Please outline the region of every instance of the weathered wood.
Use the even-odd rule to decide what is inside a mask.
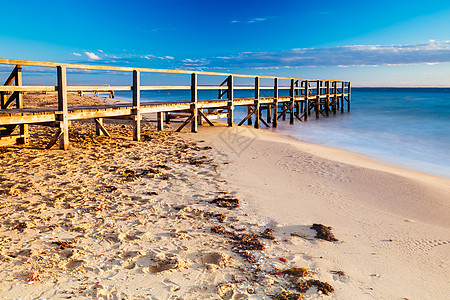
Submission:
[[[326,81],[326,91],[325,108],[325,113],[327,117],[329,116],[330,108],[330,81]]]
[[[316,88],[317,94],[315,108],[316,119],[318,119],[320,114],[320,104],[321,86],[321,81],[318,81],[316,82],[317,86]]]
[[[176,131],[176,132],[180,132],[190,121],[191,123],[191,121],[194,117],[194,115],[190,114],[192,115],[188,117],[185,121]]]
[[[347,103],[348,107],[347,108],[348,112],[350,112],[350,108],[351,96],[351,84],[349,81],[347,84],[347,94],[348,92],[347,99]]]
[[[29,136],[29,131],[28,124],[23,124],[19,125],[19,133],[21,136],[17,141],[18,144],[28,144]],[[15,69],[16,73],[15,80],[15,85],[19,87],[23,85],[22,72],[22,66],[17,65]],[[23,99],[23,92],[18,91],[20,92],[14,92],[18,94],[16,94],[16,107],[19,109],[24,108]]]
[[[164,129],[164,125],[163,112],[159,112],[155,113],[157,114],[157,130],[159,131],[163,131]]]
[[[191,132],[197,133],[198,129],[198,120],[197,122],[198,114],[198,107],[197,109],[198,96],[197,73],[192,73],[191,76],[191,107],[192,118],[191,123],[192,121],[191,128]]]
[[[21,65],[20,64],[16,64],[16,65],[13,70],[8,77],[4,84],[4,86],[8,86],[12,85],[15,80],[15,79],[17,72],[17,68],[20,66],[21,69]]]
[[[234,110],[234,105],[233,101],[234,101],[233,77],[231,74],[227,79],[227,96],[228,100],[227,105],[227,123],[229,127],[232,127],[233,126],[233,122],[234,114],[233,116]]]
[[[260,86],[260,82],[259,77],[255,77],[255,92],[254,109],[254,113],[255,119],[254,128],[258,129],[259,128],[260,114],[260,108],[259,97],[260,92],[259,88]]]
[[[344,94],[345,86],[345,82],[340,83],[342,84],[342,89],[341,104],[341,113],[344,113]]]
[[[140,100],[140,71],[138,70],[133,70],[133,97],[132,101],[133,107],[132,114],[133,112],[133,120],[132,118],[133,126],[133,140],[136,141],[140,141],[141,121]]]
[[[291,79],[290,100],[289,106],[290,112],[290,123],[291,125],[294,124],[294,118],[295,110],[294,112],[295,98],[295,80],[293,79]]]
[[[199,116],[203,118],[210,126],[214,126],[214,124],[210,121],[202,110],[198,110],[198,112]]]
[[[57,117],[60,125],[61,134],[59,136],[59,148],[65,150],[69,149],[69,131],[68,127],[69,127],[68,113],[67,90],[67,82],[66,67],[62,66],[57,66],[58,100],[58,110],[59,112]]]
[[[275,129],[277,127],[278,115],[278,93],[279,89],[278,84],[278,78],[274,78],[274,98],[273,113],[274,117],[272,119],[272,125]]]
[[[60,129],[62,128],[58,128],[56,133],[54,135],[50,140],[47,146],[46,145],[46,149],[48,149],[52,148],[53,145],[56,144],[57,141],[60,140],[60,139],[63,134],[62,130]]]
[[[103,118],[95,118],[96,130],[96,135],[107,135],[105,136],[111,137],[111,136],[105,127],[104,128]]]

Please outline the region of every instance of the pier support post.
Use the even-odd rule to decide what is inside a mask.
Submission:
[[[330,98],[330,81],[326,81],[326,91],[325,108],[325,113],[327,117],[329,116],[329,112]]]
[[[295,80],[293,79],[291,79],[290,90],[290,101],[289,105],[290,107],[290,123],[291,125],[294,124],[294,112],[295,94]]]
[[[322,81],[318,80],[316,89],[317,93],[316,99],[315,110],[316,119],[318,119],[320,115],[320,105],[321,97],[320,99],[321,91],[321,82]]]
[[[348,82],[347,90],[348,94],[347,98],[348,104],[347,102],[348,106],[347,105],[348,112],[350,112],[350,108],[351,96],[351,84],[352,83]]]
[[[333,114],[336,114],[337,92],[337,82],[335,81],[333,81],[333,95],[332,108]]]
[[[255,121],[254,128],[258,129],[259,127],[261,113],[260,115],[259,93],[259,86],[260,84],[259,77],[255,77],[255,94],[254,107],[255,105],[254,111]]]
[[[136,141],[140,141],[141,122],[140,103],[140,71],[136,70],[133,70],[133,108],[132,112],[133,116],[132,115],[133,127],[133,140]]]
[[[198,113],[197,104],[198,100],[197,83],[197,74],[192,72],[191,77],[191,107],[190,105],[192,115],[191,126],[191,132],[196,133],[198,130]]]
[[[102,132],[101,127],[103,127],[103,118],[97,118],[95,119],[94,119],[96,127],[96,135],[99,136],[103,135],[103,130]]]
[[[341,113],[344,113],[344,94],[345,86],[345,82],[341,82],[341,106],[340,104]]]
[[[227,122],[229,127],[232,127],[233,125],[233,121],[234,103],[233,105],[234,97],[233,81],[233,77],[231,74],[227,79],[227,88],[228,86],[227,95],[228,100],[227,105],[227,112],[228,110],[227,118]]]
[[[62,113],[58,115],[59,119],[59,148],[65,150],[69,149],[69,133],[68,128],[69,124],[68,117],[68,112],[67,89],[67,83],[66,66],[57,66],[57,79],[58,87],[57,85],[58,95],[58,111]]]
[[[157,130],[159,131],[163,131],[164,127],[163,122],[164,118],[163,120],[163,112],[157,112]]]
[[[304,117],[304,121],[306,121],[308,120],[309,110],[309,82],[307,79],[305,82],[305,102]]]
[[[274,78],[274,98],[273,113],[272,124],[273,128],[275,128],[277,127],[278,113],[278,78]]]

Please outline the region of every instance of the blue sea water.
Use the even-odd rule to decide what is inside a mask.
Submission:
[[[292,136],[299,140],[347,150],[367,155],[384,162],[401,167],[450,178],[450,88],[352,88],[351,103],[351,112],[342,114],[340,112],[327,118],[323,117],[316,119],[313,115],[309,122],[297,122],[293,127],[287,122],[280,121],[277,129],[270,129],[280,133]],[[185,100],[189,99],[189,91],[143,91],[141,97],[143,101],[164,101]],[[199,99],[206,99],[217,98],[217,92],[207,91],[199,91]],[[237,90],[234,97],[252,96],[252,92],[243,90]],[[236,109],[236,122],[245,115],[244,108]],[[117,93],[117,97],[123,99],[130,99],[131,94]],[[274,93],[270,90],[261,90],[261,96],[268,96]]]

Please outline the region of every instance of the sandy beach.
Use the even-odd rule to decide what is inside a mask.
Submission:
[[[386,165],[350,152],[306,143],[265,130],[257,130],[247,127],[201,126],[198,134],[186,133],[156,132],[153,125],[144,122],[141,142],[132,142],[131,124],[118,121],[104,121],[113,138],[95,135],[94,124],[90,122],[73,122],[70,135],[71,148],[67,151],[43,149],[53,129],[31,126],[31,145],[0,148],[1,165],[0,208],[0,297],[7,299],[272,299],[445,299],[450,294],[449,273],[450,180]],[[333,228],[321,240],[312,224],[322,224]]]

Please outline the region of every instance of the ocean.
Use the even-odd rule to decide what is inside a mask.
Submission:
[[[298,122],[293,126],[287,121],[280,121],[278,127],[271,130],[294,137],[302,141],[343,149],[370,156],[382,162],[397,166],[444,177],[450,178],[450,88],[352,88],[351,103],[351,112],[338,113],[327,118],[323,117],[315,119],[314,112],[308,122]],[[141,95],[141,101],[172,101],[189,99],[189,91],[143,91]],[[198,99],[210,99],[217,98],[217,92],[200,90]],[[246,108],[237,108],[235,112],[235,123],[239,122],[245,115]],[[131,101],[131,94],[126,92],[116,92],[116,98]],[[252,91],[237,90],[234,97],[253,96]],[[270,96],[274,92],[270,90],[261,90],[261,96]],[[287,95],[288,91],[283,90],[281,95]]]

